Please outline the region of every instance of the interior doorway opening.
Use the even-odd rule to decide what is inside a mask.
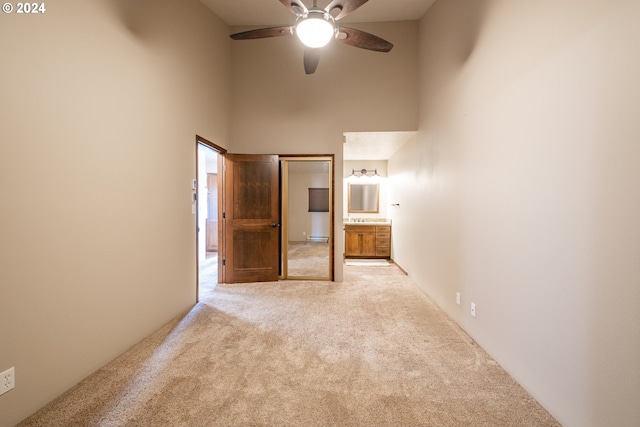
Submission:
[[[198,300],[206,293],[212,292],[219,282],[219,236],[220,230],[219,217],[221,188],[220,190],[221,176],[221,153],[213,146],[198,138],[197,143],[197,245],[198,275]]]

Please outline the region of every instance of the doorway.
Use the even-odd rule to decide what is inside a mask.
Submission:
[[[221,225],[219,221],[220,203],[222,195],[221,187],[222,179],[222,156],[224,150],[212,143],[200,137],[196,137],[197,165],[196,195],[197,251],[197,292],[198,300],[204,293],[211,292],[220,281],[219,272],[219,238]]]
[[[271,281],[282,279],[309,280],[334,280],[334,227],[333,223],[334,201],[333,155],[294,156],[231,154],[198,136],[197,140],[198,164],[197,212],[198,270],[198,297],[204,292],[212,291],[218,283],[229,283]],[[213,268],[217,258],[217,270]]]

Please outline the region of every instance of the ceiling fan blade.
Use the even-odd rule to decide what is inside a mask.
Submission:
[[[251,30],[243,32],[232,34],[229,36],[234,40],[239,40],[258,39],[275,37],[289,35],[293,34],[293,28],[290,26],[285,26],[281,27],[274,27]]]
[[[320,57],[321,49],[311,48],[306,48],[304,52],[304,66],[306,74],[313,74],[316,70],[318,66]]]
[[[302,15],[308,12],[307,8],[302,1],[294,0],[280,0],[281,3],[297,16]]]
[[[393,48],[393,44],[381,38],[366,32],[352,28],[340,26],[339,29],[339,34],[336,40],[348,45],[364,49],[381,52],[388,52]]]
[[[329,13],[334,9],[338,9],[341,11],[334,17],[336,21],[341,19],[345,17],[345,16],[358,8],[369,0],[334,0],[329,3],[325,9],[325,11]]]

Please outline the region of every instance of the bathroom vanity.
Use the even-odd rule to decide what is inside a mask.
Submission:
[[[345,258],[384,258],[389,259],[391,254],[390,248],[391,242],[391,224],[386,221],[365,221],[359,222],[349,222],[345,223]]]

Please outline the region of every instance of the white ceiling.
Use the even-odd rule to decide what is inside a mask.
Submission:
[[[278,0],[200,0],[230,26],[275,26],[292,25],[295,20],[294,15]],[[370,0],[339,22],[341,23],[419,20],[436,0]],[[318,7],[325,7],[331,0],[318,0]],[[312,6],[313,0],[302,0],[308,7]]]
[[[294,15],[278,0],[200,0],[230,26],[273,26],[292,25],[295,21]],[[387,160],[416,132],[345,132],[344,155],[344,160]],[[436,0],[367,0],[369,1],[343,19],[341,23],[419,20]],[[318,6],[323,7],[331,0],[318,0]],[[312,6],[313,0],[302,0],[308,7]]]
[[[343,149],[344,160],[387,160],[406,142],[417,132],[411,131],[405,132],[344,132],[345,139]]]

